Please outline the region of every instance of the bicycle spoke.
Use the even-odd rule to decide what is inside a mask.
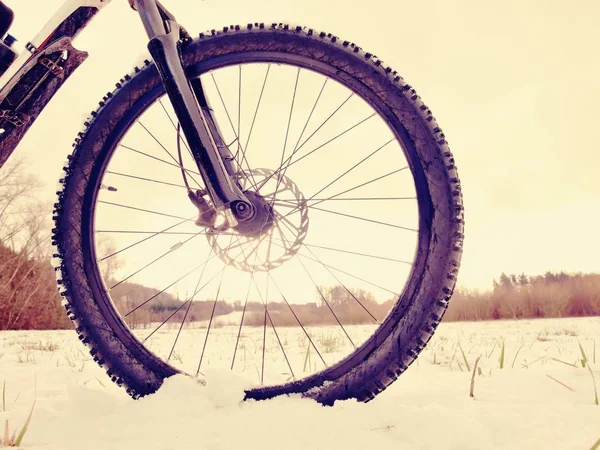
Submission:
[[[158,101],[169,121],[172,125],[174,130],[178,133],[177,128],[177,126],[174,121],[171,117],[169,113],[167,111],[162,101],[163,100],[159,98],[159,100]],[[192,153],[190,148],[189,147],[186,139],[182,139],[182,141],[184,145],[188,151],[189,155],[195,160]]]
[[[254,113],[252,121],[246,142],[245,148],[242,152],[242,160],[246,160],[246,152],[247,152],[254,127],[256,119],[262,99],[270,69],[271,65],[268,64],[258,101]]]
[[[296,97],[297,90],[300,72],[300,68],[298,68],[292,98],[288,119],[285,136],[283,149],[280,164],[280,168],[283,164],[283,163],[287,146],[288,136],[289,138],[289,132],[293,114]],[[279,182],[276,189],[277,190]]]
[[[293,223],[291,223],[289,219],[285,218],[287,217],[280,214],[280,213],[274,210],[273,209],[274,214],[277,219],[281,220],[284,225],[294,234],[295,231],[297,231],[297,227],[295,227]],[[285,239],[283,235],[281,236]]]
[[[349,197],[347,198],[311,198],[311,200],[316,201],[327,201],[331,200],[340,201],[385,201],[408,200],[416,200],[416,197]],[[291,202],[296,206],[297,200],[287,199],[276,199],[274,204],[286,207],[291,207],[290,204]],[[267,195],[262,196],[267,199],[271,198]]]
[[[196,377],[200,371],[207,344],[208,338],[213,320],[215,311],[219,296],[225,273],[228,266],[225,266],[221,272],[221,279],[217,291],[213,305],[205,338],[198,366],[196,373]]]
[[[240,338],[244,319],[247,306],[253,278],[254,274],[254,265],[252,270],[248,284],[248,287],[240,321],[236,342],[232,359],[231,368],[229,369],[233,370]]]
[[[238,243],[234,245],[230,245],[228,248],[228,250],[232,250],[236,248],[243,247],[248,244],[251,240],[245,236],[241,236],[239,240],[238,238]],[[242,238],[247,239],[243,242],[240,242]]]
[[[149,134],[152,138],[170,157],[175,163],[178,167],[179,166],[179,162],[169,151],[156,137],[140,120],[135,121]]]
[[[287,252],[289,247],[286,246],[286,241],[280,226],[279,223],[279,221],[276,221],[275,224],[277,229],[279,233],[282,238],[282,240],[281,240],[284,246],[285,251]]]
[[[158,331],[178,312],[185,306],[192,303],[189,299],[184,302],[160,324],[148,335],[142,340],[142,344],[146,342],[149,339]]]
[[[132,277],[138,274],[145,269],[151,266],[166,256],[174,252],[179,249],[184,245],[199,235],[201,233],[197,233],[186,240],[178,243],[174,245],[166,252],[156,258],[139,269],[135,271],[120,281],[110,287],[109,290],[111,290],[120,285]]]
[[[256,242],[256,244],[250,253],[247,256],[244,252],[244,258],[247,259],[251,256],[256,253],[264,238],[259,238]],[[255,258],[256,258],[258,254],[256,254]],[[243,253],[243,250],[242,251]]]
[[[187,235],[206,234],[206,232],[167,232],[148,231],[134,230],[95,230],[95,233],[104,233],[127,234],[153,234],[176,235]]]
[[[345,284],[341,282],[337,276],[327,267],[325,267],[330,274],[336,281],[340,285],[341,285],[346,292],[352,296],[352,297],[376,323],[379,323],[378,319],[374,316],[358,298],[352,293],[350,289],[347,288]],[[311,251],[306,244],[303,244],[312,255],[322,264],[321,260]]]
[[[240,134],[241,122],[241,110],[242,88],[242,67],[240,64],[238,67],[238,109],[237,132],[234,134],[238,137],[237,142],[237,151],[233,158],[236,158],[239,153],[241,149],[241,144],[240,140],[241,132]]]
[[[175,131],[177,139],[180,139],[179,131],[175,122],[171,117],[171,116],[167,111],[167,109],[159,97],[158,102],[162,108],[162,109],[169,120]],[[181,141],[187,150],[189,154],[193,161],[197,161],[192,152],[188,144],[186,139],[181,139]],[[182,168],[189,176],[188,170],[181,166],[177,160],[177,167]],[[198,187],[202,188],[198,182],[190,174],[190,178],[195,182]],[[180,121],[177,121],[178,126]],[[183,186],[186,188],[187,190],[187,186]]]
[[[414,232],[418,232],[418,229],[411,228],[380,221],[375,220],[353,215],[338,212],[312,206],[308,206],[308,208],[316,210],[346,217],[358,220],[364,221],[381,225]]]
[[[372,152],[367,156],[351,167],[325,186],[312,195],[306,200],[307,202],[312,200],[318,195],[344,177],[351,172],[388,145],[396,139],[391,139],[385,143]]]
[[[256,264],[256,260],[258,259],[258,253],[255,256],[248,287],[239,328],[231,366],[231,370],[233,369],[242,327],[250,291],[251,283],[253,282],[260,298],[265,307],[265,313],[263,335],[263,356],[261,378],[261,383],[263,383],[264,375],[264,357],[266,334],[266,319],[268,317],[277,339],[280,345],[289,368],[293,376],[293,371],[289,362],[289,360],[280,340],[267,308],[268,300],[268,283],[269,279],[267,279],[267,296],[266,294],[267,301],[263,300],[261,293],[254,276]],[[269,248],[267,252],[267,261],[270,251],[270,242],[269,244]],[[270,276],[270,271],[267,271],[267,275]],[[248,257],[244,255],[246,259]]]
[[[138,245],[151,239],[158,235],[162,234],[192,219],[185,219],[160,231],[156,232],[151,235],[123,248],[108,255],[100,259],[99,262],[101,262],[120,253]]]
[[[235,137],[235,143],[237,140],[238,146],[238,151],[241,147],[240,137],[237,132],[232,120],[231,116],[225,102],[213,73],[211,72],[210,74],[216,89],[218,95],[226,115],[232,131]],[[247,167],[250,172],[250,176],[252,177],[252,181],[248,180],[256,191],[256,183],[253,176],[251,172],[250,166],[246,158],[246,152],[243,153],[243,158],[241,161],[236,159],[236,161],[239,167],[244,167],[243,162],[245,162]],[[237,155],[237,151],[235,156],[234,154],[234,159]]]
[[[261,184],[258,188],[259,191],[269,179],[283,171],[284,176],[287,171],[289,167],[299,162],[309,156],[313,154],[317,151],[323,148],[340,137],[364,123],[376,115],[376,113],[372,113],[372,114],[353,125],[317,147],[295,160],[291,161],[289,157],[290,162],[283,168],[281,166]]]
[[[351,93],[317,128],[300,146],[295,148],[291,155],[283,163],[288,163],[299,150],[327,123],[340,109],[353,97],[354,93]],[[277,174],[281,171],[283,167],[281,165],[276,171],[263,181],[261,185],[257,186],[257,190],[260,190],[273,176]]]
[[[186,221],[192,221],[192,219],[188,219],[178,216],[160,212],[139,208],[127,205],[111,202],[99,200],[97,203],[101,203],[133,210],[163,216],[167,217],[174,218]]]
[[[332,200],[342,195],[360,188],[375,182],[386,178],[390,176],[408,169],[408,166],[405,166],[399,169],[396,169],[381,176],[375,178],[371,180],[360,184],[337,193],[328,198],[316,201],[310,205],[307,205],[307,207],[313,207],[323,202],[327,201]],[[299,206],[297,206],[289,212],[284,215],[284,218],[292,214],[298,210]]]
[[[134,308],[124,315],[125,319],[127,317],[145,305],[151,301],[159,295],[163,293],[168,289],[175,285],[175,284],[183,279],[204,265],[206,263],[201,263],[169,285],[158,292]]]
[[[267,283],[265,299],[264,306],[264,314],[263,337],[262,357],[261,372],[261,384],[265,383],[264,382],[265,355],[266,347],[266,336],[268,308],[268,277],[267,279]]]
[[[278,193],[283,192],[284,192],[289,189],[288,188],[284,186],[282,189],[278,189],[280,188],[277,186],[275,191],[263,195],[261,194],[263,197],[264,198],[271,198],[275,197]],[[281,178],[283,178],[282,176]]]
[[[330,247],[318,245],[310,244],[304,242],[302,243],[305,247],[318,248],[333,251],[360,256],[382,260],[410,265],[412,266],[414,264],[411,262],[397,259],[375,255],[368,254],[366,253],[356,252]]]
[[[269,271],[267,273],[269,279],[273,280],[273,281],[285,302],[288,308],[301,328],[321,360],[326,367],[327,365],[321,354],[304,327],[293,309],[275,282]],[[232,363],[231,368],[233,368],[235,361],[235,357],[239,343],[243,321],[247,304],[250,286],[248,289],[244,307],[236,341],[236,346],[234,350],[234,356],[232,359]],[[288,357],[280,341],[279,342],[281,347],[290,371],[294,377]],[[256,280],[252,274],[250,283],[254,282],[255,286],[262,300],[262,296],[260,290],[256,284]],[[267,316],[279,341],[279,338],[267,308]],[[251,267],[255,267],[256,260],[259,254],[255,254],[255,264]],[[252,251],[251,254],[257,250],[259,243]],[[247,259],[251,255],[245,255]],[[241,252],[245,253],[243,248]]]
[[[266,300],[263,299],[255,279],[253,278],[254,283],[260,298],[265,308],[264,324],[263,335],[263,347],[261,379],[261,384],[263,383],[264,373],[264,360],[266,343],[266,322],[267,317],[273,329],[274,333],[282,351],[287,364],[291,374],[295,379],[295,376],[290,363],[287,355],[276,330],[276,328],[268,311],[268,288],[270,276],[270,270],[267,273],[267,291]],[[324,365],[326,363],[323,361]]]
[[[168,182],[141,177],[117,172],[113,172],[108,170],[104,173],[108,174],[120,176],[138,180],[150,182],[165,185],[182,188],[186,188],[186,186]]]
[[[312,254],[316,261],[325,267],[328,272],[336,281],[340,285],[349,293],[352,297],[367,313],[376,323],[380,323],[376,318],[356,296],[352,293],[350,289],[347,288],[331,270],[328,266],[323,263],[310,249],[308,245],[304,243],[301,244]],[[287,240],[283,235],[282,233],[282,237]],[[353,253],[352,251],[348,253]]]
[[[171,314],[154,330],[141,342],[144,342],[150,338],[154,334],[174,316],[178,312],[187,304],[191,305],[194,297],[199,293],[207,286],[219,275],[225,270],[223,269],[211,277],[203,286],[198,289],[185,301]]]
[[[194,289],[194,293],[192,296],[192,301],[189,302],[179,328],[174,342],[168,357],[166,361],[169,361],[174,351],[180,335],[185,322],[189,313],[195,294],[197,291],[203,277],[207,264],[203,268],[198,280]],[[207,258],[206,263],[210,260],[212,253],[213,249],[212,247]]]
[[[299,149],[299,144],[310,121],[318,103],[327,84],[329,78],[325,78],[324,82],[314,103],[309,114],[298,139],[295,145],[293,150],[292,157]],[[326,122],[325,121],[318,129],[323,126]],[[347,101],[351,97],[348,97]]]
[[[303,136],[306,129],[314,112],[324,90],[328,80],[326,77],[324,82],[315,101],[296,143],[292,152],[288,160],[291,160],[294,155],[300,149],[298,145]],[[339,110],[352,95],[347,98],[345,102],[341,104],[320,127],[309,137],[305,143]],[[263,197],[271,195],[275,195],[279,192],[278,189],[280,181],[282,180],[289,165],[283,170],[283,175],[278,176],[278,182],[275,191]],[[295,100],[296,91],[300,70],[299,68],[294,91],[294,98]],[[288,128],[286,132],[286,144],[287,142],[287,135],[289,131],[289,127],[290,123],[288,121]],[[280,163],[280,167],[278,170],[282,168],[284,153],[282,155],[282,159]],[[273,175],[272,173],[261,186],[262,187]],[[273,206],[274,198],[270,205]],[[291,119],[291,110],[290,112],[290,121]],[[293,107],[293,101],[292,103],[292,109]],[[285,146],[284,148],[284,152],[285,154]]]
[[[284,301],[284,302],[292,314],[294,318],[300,327],[317,354],[322,361],[323,365],[327,367],[327,364],[307,331],[299,319],[296,313],[291,306],[289,302],[285,296],[282,292],[275,280],[273,276],[268,271],[268,275]]]
[[[376,113],[372,113],[372,114],[353,125],[342,132],[338,134],[324,143],[315,148],[294,161],[290,161],[284,169],[284,174],[289,168],[289,167],[299,162],[319,150],[323,148],[340,137],[364,123],[376,115]]]
[[[126,150],[133,152],[151,159],[153,159],[169,166],[178,168],[176,170],[181,170],[179,163],[175,164],[171,162],[165,160],[156,156],[153,156],[136,149],[128,146],[124,144],[118,144]],[[199,172],[194,172],[193,170],[184,168],[185,172],[189,175],[192,174],[196,175],[201,176]]]
[[[163,289],[146,300],[123,316],[127,317],[134,312],[167,290],[183,279],[188,276],[195,271],[206,264],[211,260],[216,257],[220,254],[228,250],[227,248],[214,255],[207,261],[198,265],[188,272],[164,288]]]
[[[297,255],[316,262],[327,268],[329,268],[349,276],[378,288],[398,297],[399,294],[391,290],[369,281],[365,279],[343,270],[313,258],[309,257],[298,252]]]
[[[237,140],[238,139],[238,135],[236,133],[231,116],[227,108],[220,90],[213,73],[211,71],[210,75],[212,79],[216,89],[222,105],[224,109],[230,125],[235,136]],[[239,165],[239,160],[238,163]]]
[[[314,258],[310,257],[299,252],[295,254],[304,258],[318,263],[327,268],[331,269],[349,276],[355,279],[363,282],[387,292],[395,296],[399,296],[399,294],[387,288],[381,286],[375,283],[369,281],[365,279],[341,269],[325,263]],[[274,245],[284,248],[282,244],[274,243]]]
[[[190,178],[202,189],[202,185],[193,177],[193,174],[201,177],[200,173],[184,167],[182,169],[177,160],[177,163],[172,163],[163,159],[149,154],[133,148],[123,144],[119,144],[119,146],[125,148],[125,149],[138,154],[176,168],[179,170],[183,169]]]
[[[302,261],[298,258],[297,258],[306,273],[313,284],[317,290],[323,301],[327,306],[330,311],[348,339],[353,347],[356,348],[354,343],[345,329],[334,311],[327,300],[319,287],[315,282],[313,278],[308,270]],[[284,235],[281,235],[286,239]],[[289,245],[289,240],[288,243]]]
[[[349,96],[328,116],[302,144],[296,148],[296,150],[300,150],[310,139],[316,135],[319,130],[329,122],[342,108],[354,95],[354,92],[351,92]]]
[[[267,311],[267,315],[272,328],[280,347],[289,369],[292,377],[295,381],[296,378],[294,373],[287,355],[283,346],[280,338],[278,333],[277,332],[273,322],[270,314]]]
[[[186,320],[193,302],[191,301],[190,301],[187,306],[185,313],[180,325],[174,342],[169,353],[169,355],[167,358],[167,362],[169,362],[174,352],[177,343]],[[197,288],[200,281],[204,272],[203,271],[196,286],[196,288]]]
[[[162,143],[155,136],[148,128],[146,128],[140,120],[137,120],[137,123],[156,141],[159,145],[174,161],[177,166],[181,169],[185,171],[186,170],[183,166],[178,159],[176,159]],[[190,174],[190,178],[198,185],[198,187],[202,188],[201,184],[193,177]],[[193,159],[193,156],[190,149],[190,154]],[[179,134],[177,134],[177,139],[179,139]]]
[[[298,84],[300,73],[300,68],[298,68],[294,86],[294,89],[292,97],[286,130],[282,154],[281,157],[280,167],[283,165],[287,144],[291,122],[292,119],[295,102]],[[277,181],[274,193],[278,192],[279,187],[285,175],[285,170],[282,176],[277,176]],[[270,203],[271,208],[273,206],[274,198]],[[267,177],[267,180],[271,178],[272,174],[271,176]],[[257,187],[257,190],[261,189]],[[266,322],[265,325],[266,328]]]
[[[375,178],[371,180],[360,184],[351,188],[345,190],[334,195],[330,197],[311,204],[310,206],[314,206],[322,202],[334,199],[342,195],[360,188],[370,184],[377,181],[387,178],[387,177],[403,171],[409,168],[408,166],[404,166],[404,167],[394,170],[383,175]]]
[[[336,321],[341,328],[348,339],[352,346],[356,349],[356,347],[354,343],[346,330],[337,316],[329,303],[326,299],[324,295],[321,290],[315,282],[313,278],[310,274],[305,266],[301,261],[300,258],[297,258],[301,263],[302,266],[313,284],[317,290],[321,298],[328,308],[334,317]]]

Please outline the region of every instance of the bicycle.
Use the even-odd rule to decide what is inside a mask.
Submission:
[[[168,377],[180,373],[201,376],[203,362],[223,360],[218,354],[208,355],[216,339],[224,339],[232,354],[231,368],[254,366],[260,383],[245,390],[245,399],[265,399],[284,394],[300,394],[327,405],[351,397],[366,402],[385,389],[417,358],[439,325],[455,286],[462,250],[464,221],[460,181],[444,135],[414,89],[382,61],[353,43],[314,29],[277,23],[254,23],[211,30],[193,38],[157,0],[128,0],[145,27],[150,57],[119,81],[85,123],[65,166],[53,213],[54,261],[58,286],[67,314],[96,362],[134,398],[154,393]],[[0,166],[4,164],[47,103],[88,55],[72,46],[72,40],[110,0],[67,0],[15,61],[10,34],[3,42],[7,66],[0,80]],[[218,334],[219,318],[233,308],[234,325]],[[130,224],[150,224],[152,229],[131,229]],[[146,250],[152,242],[163,248],[159,253]],[[265,378],[265,364],[277,367]],[[295,352],[288,349],[294,339],[299,343]],[[127,251],[127,272],[122,259]],[[183,288],[187,299],[178,300]]]

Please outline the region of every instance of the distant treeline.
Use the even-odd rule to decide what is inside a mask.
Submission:
[[[204,321],[238,311],[239,315],[231,321],[236,323],[243,312],[245,326],[276,326],[297,326],[299,321],[303,326],[336,325],[338,321],[344,324],[370,324],[383,319],[393,304],[392,298],[382,303],[376,302],[372,294],[362,290],[347,290],[341,286],[320,287],[320,293],[315,292],[316,301],[291,305],[281,302],[269,302],[267,315],[262,302],[250,301],[245,304],[241,301],[230,303],[210,300],[185,302],[165,292],[126,281],[112,289],[111,296],[127,323],[133,328],[149,327],[165,321],[171,326],[177,326],[185,319],[186,323]],[[600,274],[573,274],[549,272],[541,276],[512,275],[502,274],[493,284],[493,290],[483,291],[456,290],[443,321],[469,321],[509,319],[571,317],[600,315]],[[49,263],[39,261],[22,251],[18,252],[0,244],[0,330],[13,329],[59,329],[72,327],[60,303],[53,270]]]
[[[548,272],[543,276],[509,275],[503,273],[498,280],[494,281],[492,291],[470,291],[463,289],[456,290],[449,304],[448,310],[444,318],[445,321],[468,321],[510,319],[543,318],[574,317],[600,315],[600,274],[573,274]]]
[[[301,325],[311,326],[337,325],[339,320],[342,325],[373,324],[382,320],[393,305],[393,299],[380,303],[376,302],[374,297],[371,293],[358,289],[348,290],[339,285],[330,287],[320,286],[315,296],[319,301],[303,304],[297,304],[289,305],[283,302],[273,302],[268,305],[268,314],[265,314],[265,306],[261,303],[249,303],[246,307],[246,312],[243,324],[251,326],[264,326],[265,322],[269,326],[296,326]],[[236,308],[243,310],[243,305],[236,301]]]
[[[272,326],[297,326],[298,322],[307,326],[346,324],[372,324],[383,319],[393,304],[393,299],[378,304],[372,294],[363,290],[346,290],[343,286],[322,287],[314,294],[318,301],[291,305],[281,302],[269,302],[267,315],[263,303],[251,301],[244,305],[240,300],[230,304],[223,301],[195,301],[189,305],[164,293],[157,296],[147,305],[136,310],[125,318],[134,327],[146,326],[169,319],[169,323],[179,324],[185,317],[187,322],[204,321],[236,311],[244,313],[244,326]],[[503,274],[494,282],[492,291],[470,291],[457,288],[450,302],[444,321],[468,321],[535,318],[574,317],[600,315],[600,274],[573,274],[549,272],[542,276],[512,275]],[[112,291],[113,296],[122,299],[117,303],[121,311],[129,312],[159,291],[134,284],[125,283]]]
[[[166,292],[161,292],[157,289],[146,287],[138,284],[126,282],[114,287],[110,292],[111,297],[127,324],[133,328],[148,327],[152,323],[160,323],[168,319],[168,324],[180,324],[185,318],[185,322],[195,322],[209,319],[211,315],[215,316],[224,315],[234,311],[233,306],[223,301],[202,301],[196,300],[192,302],[183,301]]]
[[[320,287],[322,295],[314,295],[320,301],[291,305],[281,302],[270,302],[266,316],[264,305],[255,301],[230,303],[210,300],[185,302],[159,290],[127,282],[111,289],[111,297],[131,328],[147,328],[165,321],[172,327],[182,323],[205,322],[236,311],[240,314],[230,321],[236,324],[243,312],[245,326],[264,326],[266,320],[267,327],[297,326],[299,321],[303,326],[336,325],[338,321],[344,324],[371,324],[384,318],[393,303],[392,299],[378,304],[371,293],[360,290],[348,291],[341,286]],[[509,319],[571,317],[600,315],[600,274],[573,274],[549,272],[542,276],[510,275],[502,274],[490,291],[470,291],[457,288],[450,302],[444,321],[469,321]],[[55,282],[54,272],[50,264],[37,261],[0,244],[0,329],[59,329],[72,327],[61,305]]]
[[[315,293],[320,300],[317,302],[289,305],[283,302],[269,302],[267,316],[263,303],[255,301],[229,303],[222,301],[207,300],[190,302],[181,301],[166,293],[132,283],[122,283],[111,290],[111,296],[130,327],[137,328],[154,326],[168,319],[169,326],[176,326],[184,321],[189,322],[208,321],[213,318],[237,311],[244,316],[244,326],[263,326],[266,319],[268,327],[272,323],[276,326],[298,326],[298,321],[303,325],[335,325],[338,319],[342,324],[356,324],[373,323],[386,315],[392,304],[392,300],[378,304],[371,293],[361,290],[348,291],[340,286],[320,287],[321,294]]]

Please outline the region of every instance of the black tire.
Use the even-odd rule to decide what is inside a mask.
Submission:
[[[409,159],[419,197],[420,228],[419,245],[412,275],[401,296],[376,332],[350,356],[328,369],[298,381],[276,386],[262,387],[247,391],[247,398],[264,399],[283,394],[301,393],[328,405],[339,399],[355,398],[367,402],[388,386],[413,362],[432,336],[446,309],[455,284],[462,251],[463,233],[463,211],[461,189],[454,161],[444,136],[430,112],[410,85],[373,55],[348,42],[323,32],[280,24],[250,24],[244,27],[230,27],[204,34],[187,45],[184,54],[185,65],[242,52],[263,51],[278,51],[324,61],[352,83],[363,86],[362,96],[370,99],[408,148]],[[113,381],[126,387],[129,394],[136,397],[154,393],[166,378],[179,372],[174,368],[156,357],[135,338],[115,309],[98,274],[94,247],[90,242],[90,223],[92,219],[95,192],[111,146],[119,137],[124,119],[134,104],[145,99],[144,95],[160,84],[154,65],[146,60],[145,65],[120,81],[112,93],[107,94],[86,124],[86,130],[78,135],[62,179],[55,212],[54,242],[56,249],[58,284],[69,317],[74,321],[81,341],[88,345],[96,362],[105,368]]]

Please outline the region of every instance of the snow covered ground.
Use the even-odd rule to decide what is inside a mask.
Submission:
[[[168,380],[157,394],[135,401],[108,380],[103,371],[95,365],[73,332],[0,332],[0,383],[5,385],[4,401],[0,397],[0,431],[8,418],[11,431],[22,424],[36,399],[32,421],[22,445],[27,449],[239,449],[476,449],[590,449],[600,437],[600,406],[595,406],[593,374],[582,366],[582,346],[600,389],[600,339],[600,318],[442,324],[426,350],[402,377],[370,403],[339,402],[333,407],[324,407],[304,398],[280,398],[263,402],[241,402],[243,387],[256,382],[259,372],[250,354],[262,354],[260,339],[247,349],[246,359],[237,359],[236,366],[244,372],[233,373],[216,363],[222,360],[230,361],[230,340],[237,330],[224,326],[213,331],[218,338],[209,342],[212,358],[203,370],[207,381],[206,387],[183,375]],[[323,342],[331,344],[327,359],[343,348],[332,330],[321,329]],[[469,398],[470,370],[479,355],[481,372],[475,379],[475,398]],[[297,339],[297,377],[306,369],[304,343]],[[278,367],[282,359],[276,350],[267,353],[266,366]],[[288,345],[294,347],[294,330],[287,330]],[[158,349],[163,337],[159,336],[154,345]]]

